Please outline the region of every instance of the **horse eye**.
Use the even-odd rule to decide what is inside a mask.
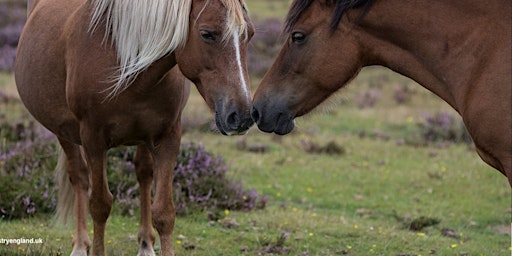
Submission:
[[[293,32],[291,35],[291,39],[293,43],[300,44],[304,43],[306,39],[306,35],[304,33],[300,32]]]
[[[211,42],[216,41],[217,36],[213,33],[209,31],[203,30],[202,31],[201,29],[200,34],[203,40]]]

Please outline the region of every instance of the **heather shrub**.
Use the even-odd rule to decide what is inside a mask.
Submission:
[[[55,138],[52,134],[34,123],[35,121],[25,122],[8,122],[0,117],[0,133],[2,140],[0,146],[0,218],[6,220],[30,217],[41,213],[46,214],[51,213],[55,210],[57,189],[54,179],[53,170],[56,164],[58,150]],[[264,207],[266,198],[261,198],[255,190],[245,190],[240,182],[231,180],[227,176],[227,167],[222,157],[215,157],[208,153],[203,146],[195,144],[182,144],[174,174],[174,195],[177,214],[184,214],[194,211],[210,209],[251,210],[257,207]],[[107,162],[108,168],[107,172],[109,187],[115,199],[114,211],[124,215],[133,215],[140,206],[138,185],[133,160],[135,151],[133,147],[114,148],[109,151]]]
[[[255,76],[262,77],[272,64],[279,51],[282,44],[282,39],[281,35],[282,27],[282,22],[276,18],[270,18],[263,20],[258,20],[254,21],[255,31],[254,37],[251,40],[248,51],[248,68],[251,74]]]
[[[26,1],[0,1],[0,22],[0,71],[5,70],[11,70],[14,64],[16,53],[16,49],[22,29],[26,20]]]
[[[425,141],[430,142],[462,142],[469,143],[472,141],[470,136],[463,123],[452,115],[448,113],[444,112],[439,112],[433,115],[429,115],[425,116],[424,122],[420,123],[420,127],[422,130],[422,134]]]
[[[173,181],[173,191],[176,213],[183,215],[193,211],[221,209],[242,210],[250,210],[264,206],[266,198],[262,197],[254,190],[245,190],[240,182],[231,180],[226,176],[228,168],[223,158],[213,156],[201,144],[185,143],[181,146],[174,172]],[[123,215],[135,215],[135,209],[140,208],[139,187],[136,176],[133,161],[135,151],[133,147],[125,148],[116,148],[109,151],[107,176],[110,190],[114,196],[116,205],[113,209]]]
[[[176,210],[177,214],[183,214],[195,210],[221,209],[240,210],[251,210],[257,207],[263,208],[266,198],[260,198],[259,202],[257,201],[260,196],[255,190],[245,190],[240,182],[228,179],[226,175],[227,171],[227,167],[222,157],[215,157],[208,153],[203,146],[195,144],[184,144],[180,150],[174,174],[174,190]]]
[[[366,90],[359,93],[355,96],[355,103],[356,105],[359,109],[372,108],[377,104],[381,97],[381,91],[378,89],[368,89],[370,90]]]
[[[38,213],[49,213],[54,210],[56,203],[56,191],[53,173],[49,171],[55,166],[56,148],[53,135],[47,131],[37,126],[32,122],[25,123],[21,122],[10,122],[2,121],[0,124],[0,134],[2,139],[0,147],[0,219],[11,219],[34,216]]]
[[[413,87],[406,85],[408,84],[397,84],[394,89],[393,98],[397,104],[405,104],[411,101],[412,96],[416,93],[415,92],[412,88]]]

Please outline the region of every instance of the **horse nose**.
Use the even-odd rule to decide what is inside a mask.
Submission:
[[[253,106],[252,109],[251,114],[252,120],[256,123],[258,123],[260,119],[260,114],[257,108]]]
[[[245,115],[241,115],[236,111],[232,111],[227,117],[226,122],[229,128],[236,131],[241,132],[245,131],[250,128],[253,124],[254,123],[251,117],[248,113]]]

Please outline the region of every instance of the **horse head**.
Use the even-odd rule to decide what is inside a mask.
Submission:
[[[253,26],[245,10],[244,3],[238,0],[193,0],[189,23],[188,39],[183,47],[175,50],[177,63],[184,75],[196,84],[196,86],[208,105],[215,113],[217,127],[224,135],[244,134],[252,125],[253,121],[250,115],[251,105],[249,79],[246,63],[246,56],[248,43],[254,32]]]

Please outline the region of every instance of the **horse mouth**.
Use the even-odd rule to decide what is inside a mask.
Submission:
[[[273,133],[280,135],[285,135],[291,132],[295,127],[295,119],[293,115],[287,114],[289,112],[281,111],[265,111],[265,108],[260,108],[253,106],[251,113],[252,118],[262,132]]]
[[[263,124],[258,124],[258,127],[261,131],[269,133],[274,133],[278,135],[285,135],[291,133],[295,126],[295,122],[294,120],[290,120],[286,122],[280,122],[276,124],[273,128],[269,128]]]
[[[293,130],[295,126],[295,122],[294,118],[283,113],[279,113],[273,117],[266,119],[265,116],[260,116],[257,110],[253,108],[252,117],[255,122],[260,130],[267,133],[274,133],[280,135],[285,135],[289,133]]]
[[[254,122],[251,117],[246,117],[242,119],[228,117],[226,121],[221,121],[223,120],[217,112],[216,114],[216,118],[215,119],[216,125],[221,134],[228,136],[243,135],[247,134],[249,130],[254,123]]]

